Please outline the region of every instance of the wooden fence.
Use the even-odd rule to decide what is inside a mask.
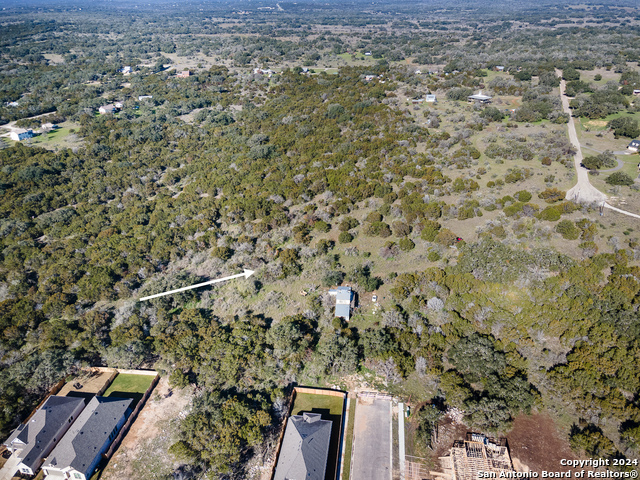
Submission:
[[[93,372],[99,372],[104,373],[115,372],[125,374],[132,374],[143,375],[156,376],[159,374],[153,370],[143,370],[125,369],[121,369],[109,367],[93,367],[87,367],[85,370]]]
[[[101,396],[107,389],[111,384],[115,378],[118,374],[118,372],[114,370],[115,371],[112,371],[110,376],[108,380],[103,386],[96,394],[96,396]]]
[[[325,395],[341,397],[345,398],[347,392],[337,390],[307,387],[294,387],[294,393],[298,394],[299,393],[304,393],[321,395]]]

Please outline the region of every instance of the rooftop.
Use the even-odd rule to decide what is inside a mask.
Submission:
[[[23,464],[35,471],[40,466],[41,458],[47,454],[43,451],[48,447],[52,440],[59,440],[58,434],[65,427],[70,418],[78,408],[84,406],[84,399],[73,397],[50,396],[31,418],[27,423],[21,425],[14,431],[5,444],[18,448],[21,443],[25,445],[19,456]]]
[[[328,420],[322,420],[321,414],[311,413],[304,413],[300,415],[293,415],[288,420],[275,473],[274,480],[302,479],[307,480],[324,480],[331,435],[332,422]]]
[[[69,430],[47,458],[44,464],[60,468],[71,467],[80,472],[84,472],[91,464],[109,438],[112,432],[128,409],[133,400],[129,398],[99,397],[94,396]]]

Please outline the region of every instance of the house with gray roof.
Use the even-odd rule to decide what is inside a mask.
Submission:
[[[288,420],[273,480],[324,480],[331,437],[332,421],[328,420],[322,420],[320,413],[304,413],[300,415],[293,415]]]
[[[85,406],[84,399],[73,397],[50,396],[26,423],[19,425],[4,443],[11,452],[16,452],[20,462],[17,469],[23,474],[34,475],[40,467],[47,456],[58,443],[76,420]]]
[[[468,102],[473,103],[488,104],[492,101],[492,96],[484,95],[481,90],[478,94],[476,94],[468,96]]]
[[[15,141],[21,141],[26,139],[31,138],[35,135],[32,129],[22,129],[16,128],[10,132],[10,138]]]
[[[116,109],[115,105],[111,104],[107,104],[109,105],[106,105],[99,107],[99,113],[103,115],[109,113],[115,113]]]
[[[329,290],[329,294],[336,297],[335,317],[342,317],[348,322],[350,318],[350,312],[351,306],[354,296],[351,287],[347,286],[342,286],[335,289]]]
[[[130,404],[134,401],[129,398],[99,397],[93,397],[89,403],[66,434],[46,459],[43,466],[44,471],[48,480],[60,479],[85,480],[89,479],[100,461],[103,453],[108,449],[127,419],[131,412]]]

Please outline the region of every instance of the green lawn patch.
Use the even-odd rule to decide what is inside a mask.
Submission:
[[[343,408],[344,401],[342,397],[324,395],[320,395],[304,393],[298,393],[295,398],[294,405],[292,412],[293,415],[300,415],[302,412],[323,413],[323,420],[325,414],[341,416]],[[326,419],[331,420],[331,418],[327,418]]]
[[[124,374],[119,374],[102,396],[109,397],[134,398],[134,402],[131,406],[132,410],[142,398],[154,379],[154,377],[150,375]]]

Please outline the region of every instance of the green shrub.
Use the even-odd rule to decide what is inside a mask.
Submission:
[[[344,278],[344,273],[339,271],[328,271],[324,276],[322,280],[323,285],[327,287],[335,286],[337,285],[341,285]]]
[[[630,176],[623,172],[615,172],[608,177],[605,181],[611,185],[622,185],[629,186],[634,184],[634,180]]]
[[[564,239],[570,240],[574,240],[578,239],[580,235],[580,231],[575,225],[572,221],[566,219],[559,222],[556,227],[556,231],[562,235]]]
[[[445,228],[440,231],[436,236],[435,241],[439,244],[445,246],[450,246],[455,244],[457,240],[458,236],[450,230]]]
[[[378,212],[373,211],[375,212],[372,212],[367,216],[366,221],[370,223],[380,222],[383,220],[383,216]]]
[[[433,242],[435,239],[441,227],[441,226],[438,222],[430,220],[426,220],[422,222],[423,226],[421,233],[421,238],[426,241]]]
[[[400,239],[398,243],[399,247],[402,251],[409,251],[415,248],[415,243],[410,239],[406,237]]]
[[[498,225],[489,230],[490,233],[498,238],[502,239],[506,238],[507,234],[507,233],[503,226],[502,225]]]
[[[547,203],[554,203],[563,200],[566,196],[566,192],[558,189],[554,187],[548,188],[538,194],[539,198],[544,200]]]
[[[233,250],[231,248],[225,247],[213,247],[211,251],[211,256],[216,257],[226,261],[226,260],[230,259],[233,254]]]
[[[521,191],[516,192],[515,197],[518,201],[526,203],[527,202],[532,199],[532,194],[529,192],[525,190],[521,190]]]
[[[340,231],[345,232],[351,229],[355,228],[360,225],[359,224],[358,220],[355,219],[351,217],[345,217],[339,225],[339,227],[338,227]]]
[[[319,220],[314,224],[314,228],[320,232],[326,233],[327,232],[331,229],[331,226],[327,223],[321,220]]]
[[[341,232],[337,240],[341,243],[350,243],[353,239],[354,238],[352,234],[346,231],[342,232]]]
[[[558,221],[561,217],[561,213],[559,209],[555,206],[548,206],[538,214],[537,218],[541,220],[552,221]]]
[[[507,217],[511,217],[522,211],[524,205],[525,204],[521,202],[517,202],[503,209],[503,211]]]
[[[400,237],[404,237],[408,236],[411,232],[412,231],[412,227],[406,223],[401,221],[397,221],[392,224],[392,228],[395,236]]]
[[[437,261],[441,259],[441,255],[437,251],[433,250],[429,252],[427,256],[428,260],[433,262]]]
[[[377,221],[369,224],[366,224],[363,230],[366,235],[373,236],[379,236],[385,238],[391,235],[391,230],[388,224],[380,221]]]

